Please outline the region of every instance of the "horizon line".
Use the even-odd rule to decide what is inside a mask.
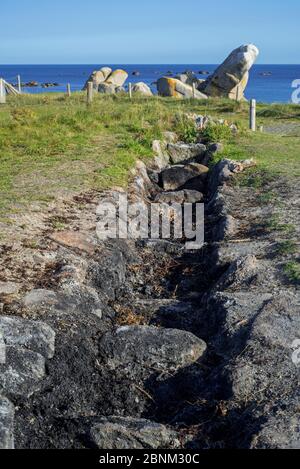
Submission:
[[[10,63],[0,64],[0,68],[2,66],[38,66],[53,65],[57,66],[62,65],[60,66],[71,65],[69,66],[76,65],[95,65],[99,64],[100,65],[107,64],[112,66],[119,65],[138,65],[142,66],[147,65],[190,65],[194,66],[211,65],[215,66],[221,64],[211,63],[203,63],[199,62],[195,63],[155,63],[149,62],[151,63],[137,63],[129,62],[131,63],[120,62],[116,63],[102,62],[86,63],[81,63],[25,63]],[[300,65],[300,63],[257,63],[252,66],[259,66],[282,65],[289,65],[291,66]]]

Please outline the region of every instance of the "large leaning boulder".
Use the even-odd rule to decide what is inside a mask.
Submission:
[[[122,87],[125,83],[128,77],[128,73],[125,71],[120,69],[116,69],[118,70],[113,71],[106,80],[106,83],[111,84],[117,87]]]
[[[177,79],[168,77],[161,77],[157,83],[157,87],[159,95],[166,97],[174,97],[180,99],[190,99],[194,97],[197,99],[207,99],[206,95],[196,89],[194,93],[192,86],[184,83]]]
[[[250,44],[248,45],[244,45],[234,50],[222,64],[217,69],[211,77],[206,82],[202,84],[201,89],[206,95],[214,97],[226,97],[231,99],[240,100],[244,100],[244,94],[249,78],[249,72],[259,54],[259,50],[255,45]]]

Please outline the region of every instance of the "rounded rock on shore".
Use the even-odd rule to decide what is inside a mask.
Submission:
[[[116,69],[118,70],[113,71],[106,80],[106,83],[109,84],[113,85],[116,87],[122,87],[125,83],[128,77],[128,73],[125,71],[120,69]]]
[[[139,82],[134,85],[132,90],[134,93],[138,93],[142,95],[152,97],[153,95],[153,94],[149,86],[143,82]]]

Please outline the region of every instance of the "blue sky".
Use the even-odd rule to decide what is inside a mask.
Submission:
[[[173,63],[219,63],[234,48],[244,43],[253,42],[261,49],[259,63],[300,63],[300,37],[299,32],[300,4],[299,0],[216,0],[212,1],[204,0],[80,0],[16,0],[1,4],[0,53],[0,63],[4,64],[125,63]]]

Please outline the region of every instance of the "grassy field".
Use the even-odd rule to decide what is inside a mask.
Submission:
[[[187,112],[209,115],[222,118],[239,125],[240,131],[236,137],[224,137],[224,151],[220,157],[228,157],[236,159],[255,158],[263,174],[283,174],[289,177],[300,176],[300,107],[296,105],[258,105],[258,124],[275,133],[252,133],[248,131],[248,104],[224,100],[190,101],[178,101],[167,98],[134,98],[132,102],[125,96],[116,97],[96,96],[92,105],[87,108],[84,94],[78,93],[69,98],[61,94],[35,95],[9,98],[7,104],[0,106],[0,214],[2,218],[37,203],[43,205],[56,198],[93,189],[100,190],[116,185],[126,185],[129,171],[136,159],[151,159],[152,152],[151,147],[153,139],[160,138],[163,131],[174,130],[193,139],[182,116]]]

